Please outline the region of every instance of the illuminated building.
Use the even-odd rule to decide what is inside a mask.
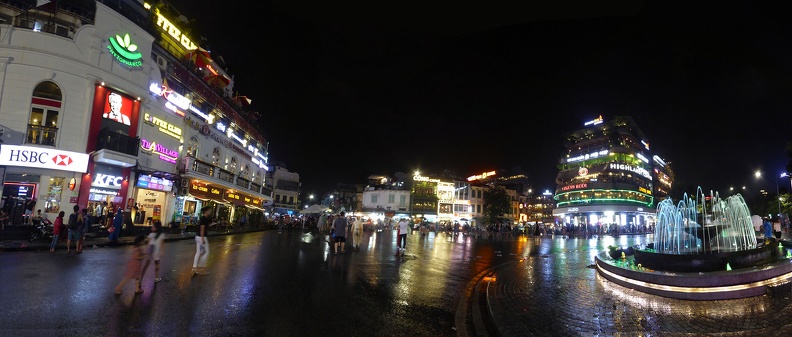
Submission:
[[[565,137],[565,151],[558,165],[559,171],[556,181],[558,185],[554,198],[556,205],[553,214],[560,222],[577,225],[601,225],[640,226],[649,225],[654,222],[657,197],[666,197],[673,179],[669,166],[659,167],[658,157],[652,155],[647,138],[631,117],[619,117],[606,121],[600,117],[584,124],[584,128],[568,133]],[[658,172],[664,181],[662,189],[655,189]]]

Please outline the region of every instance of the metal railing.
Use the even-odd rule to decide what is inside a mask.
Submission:
[[[223,169],[219,169],[219,173],[218,177],[219,179],[230,183],[234,183],[234,174],[231,172]]]
[[[261,193],[261,185],[255,183],[251,183],[250,187],[249,189],[258,193]]]
[[[55,146],[57,135],[58,127],[51,127],[36,125],[28,124],[27,131],[26,139],[26,143],[40,145]]]
[[[97,150],[102,150],[102,149],[114,151],[134,156],[138,155],[140,144],[140,138],[134,138],[124,134],[111,131],[106,128],[99,130],[97,144]]]
[[[197,160],[193,159],[192,171],[204,174],[210,176],[214,177],[214,168],[215,167],[210,164]]]
[[[246,179],[239,177],[237,177],[236,181],[236,185],[240,187],[247,188],[245,189],[249,188],[250,182]]]

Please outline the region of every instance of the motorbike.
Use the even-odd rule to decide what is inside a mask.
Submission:
[[[30,235],[29,241],[32,242],[44,238],[49,238],[51,239],[53,235],[53,231],[52,222],[47,219],[44,219],[37,224],[36,224],[33,230]]]

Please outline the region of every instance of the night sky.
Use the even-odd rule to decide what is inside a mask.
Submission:
[[[623,1],[612,8],[595,7],[591,1],[572,1],[562,8],[528,7],[520,2],[486,2],[488,7],[461,7],[450,2],[437,4],[397,2],[347,2],[265,1],[254,6],[248,1],[172,1],[175,7],[193,21],[194,34],[205,37],[214,56],[222,56],[236,80],[236,91],[253,99],[253,107],[263,115],[262,130],[269,139],[271,160],[282,160],[290,170],[300,173],[305,193],[326,193],[337,183],[363,183],[369,174],[453,169],[465,176],[499,168],[523,167],[537,188],[554,190],[558,159],[562,151],[562,133],[580,128],[584,122],[602,115],[605,119],[630,114],[648,136],[652,152],[672,163],[679,183],[724,191],[731,185],[775,189],[772,179],[755,180],[752,173],[758,169],[773,177],[784,170],[787,160],[784,146],[790,140],[792,101],[792,23],[786,10],[752,2],[729,3],[716,1],[666,3]]]

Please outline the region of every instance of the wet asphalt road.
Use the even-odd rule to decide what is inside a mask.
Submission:
[[[83,336],[379,336],[456,336],[455,315],[467,284],[473,277],[501,260],[512,260],[525,241],[511,240],[495,241],[432,233],[425,237],[415,233],[409,236],[407,257],[395,258],[395,236],[392,231],[365,232],[361,251],[333,255],[324,237],[296,231],[292,235],[268,231],[264,232],[210,238],[209,275],[190,276],[195,247],[192,240],[165,243],[162,270],[163,281],[154,286],[152,266],[144,279],[143,294],[135,295],[133,284],[128,284],[122,296],[114,296],[113,289],[122,278],[131,247],[86,249],[82,255],[41,252],[0,253],[0,336],[78,335]]]

